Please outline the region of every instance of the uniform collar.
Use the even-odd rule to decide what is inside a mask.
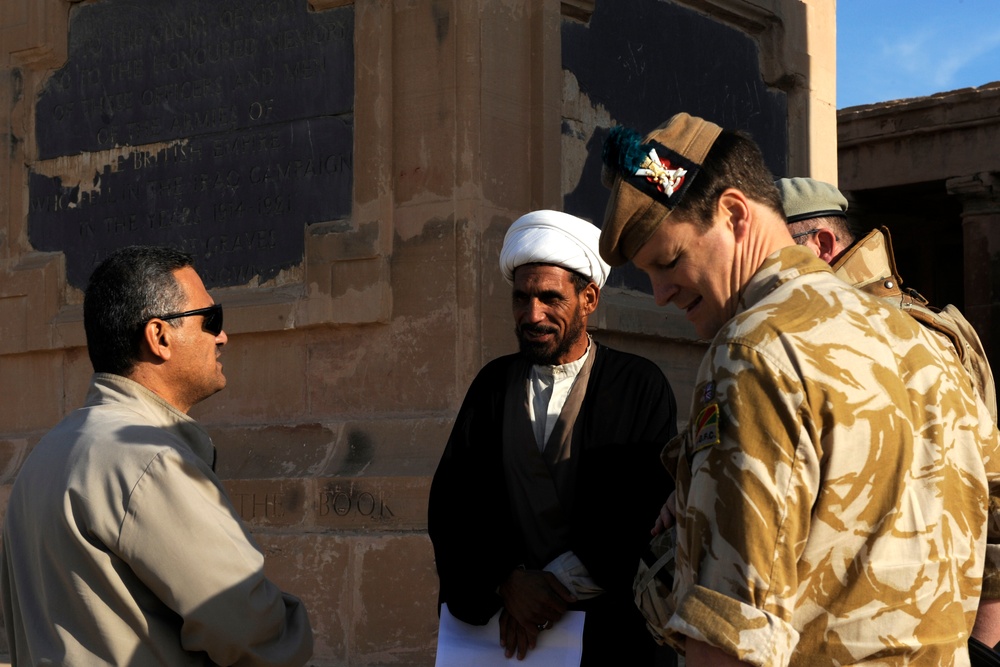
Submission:
[[[210,466],[214,466],[215,449],[210,437],[199,423],[173,406],[157,394],[140,384],[122,376],[108,373],[94,373],[86,400],[87,407],[105,404],[119,404],[139,413],[148,424],[170,432],[188,445],[193,452]]]
[[[768,256],[746,285],[741,296],[739,312],[749,309],[785,282],[811,273],[824,272],[832,273],[830,266],[816,257],[814,253],[805,246],[791,245],[782,248]]]
[[[900,281],[894,258],[888,229],[884,228],[874,230],[851,246],[832,266],[837,277],[860,289],[885,297],[901,295]]]

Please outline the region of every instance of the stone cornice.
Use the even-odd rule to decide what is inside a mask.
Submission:
[[[1000,117],[995,113],[1000,100],[1000,81],[978,88],[956,90],[927,97],[902,100],[845,109],[838,112],[838,141],[839,185],[843,190],[870,189],[915,183],[936,181],[988,172],[1000,172],[1000,154],[993,149],[1000,141]]]
[[[896,140],[910,136],[931,134],[962,129],[992,126],[1000,126],[1000,117],[990,111],[1000,99],[1000,82],[995,82],[976,88],[968,88],[922,97],[847,108],[838,111],[838,145],[842,149],[874,141]]]
[[[1000,176],[994,172],[981,172],[973,175],[951,178],[946,181],[947,192],[951,195],[955,196],[962,202],[963,210],[963,216],[976,215],[994,215],[1000,212]]]

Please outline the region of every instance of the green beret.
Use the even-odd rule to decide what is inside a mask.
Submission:
[[[787,223],[791,223],[816,218],[832,216],[846,217],[848,202],[841,192],[833,185],[809,178],[783,178],[775,182],[781,196]]]

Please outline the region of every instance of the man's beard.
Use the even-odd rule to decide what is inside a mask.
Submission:
[[[584,333],[585,322],[578,312],[569,325],[563,338],[558,338],[558,332],[556,328],[543,325],[524,325],[514,330],[518,339],[520,351],[530,363],[538,365],[559,365],[559,359],[565,355]],[[524,333],[544,334],[551,333],[555,336],[551,343],[534,342],[525,338]]]

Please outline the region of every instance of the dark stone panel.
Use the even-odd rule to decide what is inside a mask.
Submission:
[[[74,7],[71,19],[68,63],[49,79],[36,104],[36,130],[41,163],[32,166],[29,183],[28,236],[35,249],[65,252],[69,283],[82,288],[95,264],[114,249],[129,244],[166,244],[192,251],[208,287],[245,284],[257,278],[264,281],[303,261],[305,224],[350,217],[352,191],[354,75],[353,6],[312,13],[304,0],[108,0]]]
[[[329,117],[268,126],[260,129],[206,135],[175,142],[154,151],[135,149],[94,171],[92,182],[77,186],[63,185],[62,178],[30,173],[29,238],[35,249],[66,252],[68,282],[83,289],[93,267],[114,249],[131,244],[171,245],[195,254],[197,269],[208,287],[245,284],[255,277],[266,280],[301,262],[304,254],[304,228],[307,224],[347,217],[350,213],[352,174],[352,126],[340,119]]]
[[[762,148],[768,165],[776,177],[785,175],[787,150],[787,103],[784,93],[769,88],[763,81],[759,66],[759,50],[755,41],[737,29],[716,22],[696,12],[661,0],[631,0],[627,3],[599,0],[589,24],[565,20],[562,29],[562,66],[576,77],[582,94],[606,108],[615,121],[645,134],[682,111],[711,120],[725,128],[748,131]],[[578,186],[564,198],[565,211],[601,224],[609,193],[601,184],[601,150],[609,128],[598,127],[587,140],[588,157]],[[648,280],[630,265],[613,270],[608,284],[649,291]]]
[[[76,7],[71,17],[68,62],[49,79],[36,105],[36,132],[40,159],[128,145],[132,146],[314,117],[351,113],[354,93],[353,7],[309,13],[305,0],[108,0]]]

